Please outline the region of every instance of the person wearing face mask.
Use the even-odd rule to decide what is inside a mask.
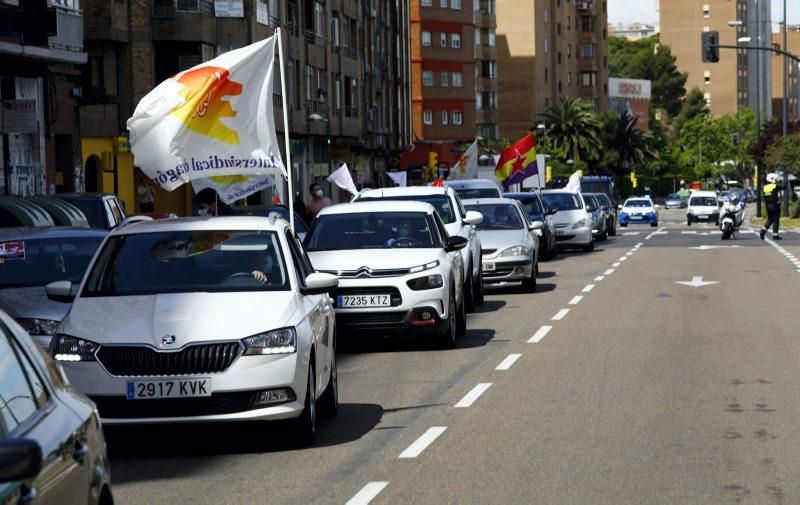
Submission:
[[[198,208],[198,215],[203,216],[224,216],[235,215],[234,211],[220,199],[216,191],[211,188],[205,188],[194,195],[193,202]]]
[[[311,201],[306,206],[307,217],[309,221],[312,221],[321,210],[332,205],[331,200],[323,195],[322,187],[316,183],[312,183],[309,188],[309,192],[311,196]]]

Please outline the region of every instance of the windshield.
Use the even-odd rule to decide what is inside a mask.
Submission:
[[[497,198],[502,196],[497,188],[454,188],[455,191],[462,200],[474,199]]]
[[[523,219],[515,206],[510,204],[480,204],[478,205],[470,205],[466,206],[467,210],[480,212],[484,217],[482,222],[476,226],[478,230],[500,230],[523,229]]]
[[[540,200],[535,195],[530,197],[522,197],[516,198],[521,204],[529,216],[541,216],[543,213],[543,211]]]
[[[104,202],[100,200],[75,199],[77,200],[67,200],[68,202],[77,207],[85,214],[89,224],[92,228],[108,229],[108,225],[105,210]]]
[[[625,202],[624,207],[637,208],[645,208],[652,207],[651,201],[647,200],[629,200]]]
[[[716,197],[692,197],[690,200],[690,205],[695,206],[718,206],[718,201]]]
[[[438,248],[438,241],[427,214],[406,212],[382,212],[376,213],[331,214],[318,217],[306,239],[306,246],[308,251],[401,248]]]
[[[583,197],[585,202],[587,206],[591,206],[596,208],[594,209],[599,209],[600,205],[594,195],[588,194],[584,194]]]
[[[431,204],[436,210],[445,224],[449,224],[455,222],[456,218],[455,211],[448,195],[405,195],[403,196],[379,197],[381,198],[369,197],[360,198],[356,201],[417,201]]]
[[[553,208],[559,211],[573,210],[582,209],[581,199],[577,194],[569,193],[543,193],[542,195],[545,205],[549,208]]]
[[[288,290],[289,284],[286,267],[277,234],[269,231],[248,231],[205,230],[201,231],[177,231],[122,235],[109,238],[90,274],[82,296],[124,296],[190,292],[220,292]]]
[[[674,194],[671,194],[667,196],[667,200],[678,200],[679,198],[678,196]]]
[[[80,282],[89,263],[102,241],[102,237],[62,237],[56,238],[10,241],[0,242],[0,288],[42,286],[56,281],[67,280],[76,283]]]

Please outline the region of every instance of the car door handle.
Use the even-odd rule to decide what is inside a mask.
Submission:
[[[79,463],[83,463],[83,459],[86,457],[89,452],[89,446],[86,444],[80,442],[76,442],[75,447],[73,451],[73,459]]]
[[[23,494],[20,495],[17,500],[17,504],[20,505],[34,503],[37,497],[37,495],[35,487],[31,487],[23,486],[22,488]]]

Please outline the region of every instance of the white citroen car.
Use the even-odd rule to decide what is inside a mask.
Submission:
[[[338,205],[323,209],[317,216],[305,242],[312,263],[319,271],[338,275],[339,284],[336,294],[337,327],[343,336],[347,330],[372,334],[431,335],[438,338],[444,347],[455,346],[457,335],[463,334],[466,329],[465,296],[462,292],[462,260],[459,250],[467,246],[467,240],[461,236],[449,237],[438,214],[430,203],[377,201]]]
[[[461,250],[461,254],[464,267],[463,276],[467,312],[472,312],[475,306],[483,303],[484,297],[481,264],[481,246],[480,239],[477,235],[475,226],[481,222],[482,216],[478,213],[465,210],[460,199],[454,189],[450,187],[415,186],[365,190],[360,193],[355,200],[361,202],[380,200],[397,201],[418,201],[428,203],[434,206],[444,224],[449,236],[460,236],[468,240],[468,245]]]
[[[335,319],[329,294],[339,282],[335,276],[315,272],[296,237],[283,219],[255,217],[209,217],[135,223],[112,231],[94,258],[68,313],[51,344],[51,355],[62,364],[74,388],[94,399],[105,424],[165,423],[295,419],[301,441],[312,443],[316,427],[317,405],[328,414],[335,414],[338,405]],[[48,296],[59,301],[71,300],[71,282],[63,281],[47,285]]]

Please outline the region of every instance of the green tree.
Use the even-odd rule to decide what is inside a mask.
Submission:
[[[794,174],[800,174],[800,133],[796,133],[785,137],[777,137],[771,145],[767,149],[765,154],[764,163],[767,170],[772,172],[785,171]]]
[[[627,111],[618,118],[612,141],[608,147],[617,153],[618,159],[616,174],[626,174],[636,167],[644,167],[657,157],[657,153],[653,148],[653,135],[649,132],[636,129],[637,118],[633,117]]]
[[[680,112],[682,99],[686,93],[685,86],[687,74],[678,71],[676,60],[669,47],[660,43],[659,35],[655,35],[635,41],[629,41],[623,38],[613,36],[609,40],[609,76],[618,77],[651,80],[651,106],[657,109],[663,109],[671,116],[675,116]]]
[[[573,100],[563,96],[559,101],[550,107],[544,117],[547,128],[544,141],[545,149],[564,160],[571,159],[578,163],[582,161],[590,161],[599,159],[602,144],[600,138],[600,123],[591,105],[579,99]]]
[[[670,127],[671,138],[676,138],[684,124],[701,114],[708,114],[707,104],[703,92],[697,88],[693,88],[686,96],[681,105],[680,111],[671,122]]]

